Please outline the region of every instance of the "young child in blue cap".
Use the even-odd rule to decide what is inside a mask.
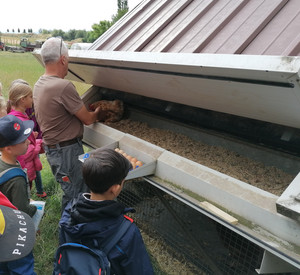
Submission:
[[[8,169],[17,167],[18,168],[22,168],[17,160],[18,156],[26,153],[29,142],[27,139],[33,130],[34,124],[32,120],[23,121],[12,115],[6,115],[0,119],[0,150],[1,154],[0,161],[0,175]],[[36,206],[30,204],[30,191],[28,182],[25,177],[17,176],[0,184],[0,190],[10,201],[10,202],[20,210],[32,217],[35,213],[37,209]]]

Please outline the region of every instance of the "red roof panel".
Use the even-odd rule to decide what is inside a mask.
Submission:
[[[144,0],[95,42],[92,49],[112,51],[157,52],[167,52],[240,54],[295,56],[300,56],[300,36],[299,32],[300,22],[300,7],[299,0],[180,0],[176,1],[162,0]]]

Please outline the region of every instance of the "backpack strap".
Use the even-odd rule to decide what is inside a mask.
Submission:
[[[13,167],[8,169],[7,169],[1,172],[0,175],[0,185],[15,177],[19,176],[24,177],[24,178],[27,182],[27,176],[23,169],[17,167]]]
[[[125,218],[124,218],[121,224],[117,230],[117,233],[115,234],[110,238],[101,246],[103,251],[108,255],[108,253],[118,242],[121,238],[126,232],[128,230],[132,223],[131,221]]]

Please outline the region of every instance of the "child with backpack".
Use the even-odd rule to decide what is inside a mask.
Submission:
[[[29,275],[36,275],[34,268],[34,257],[32,252],[35,241],[35,233],[33,221],[27,214],[16,209],[4,195],[0,191],[0,226],[1,230],[0,247],[0,274]]]
[[[29,185],[27,181],[25,172],[21,168],[21,164],[17,161],[17,157],[26,153],[29,143],[28,138],[32,132],[34,124],[32,121],[23,121],[16,117],[11,115],[6,115],[0,119],[0,150],[1,154],[0,161],[0,178],[0,190],[10,201],[15,207],[33,217],[37,210],[36,206],[30,204],[30,196]],[[14,172],[13,168],[18,168],[14,170],[20,171],[20,175],[10,178],[7,172],[4,176],[2,173],[9,170]]]
[[[84,160],[83,167],[83,177],[91,192],[81,194],[67,205],[60,221],[60,244],[72,242],[87,246],[94,251],[104,250],[111,265],[111,274],[123,274],[140,275],[153,274],[152,266],[141,235],[139,230],[130,218],[124,215],[129,211],[133,212],[135,210],[126,208],[123,204],[115,200],[120,193],[124,184],[125,178],[132,167],[131,164],[125,157],[111,149],[100,148],[90,153],[90,157]],[[78,254],[80,261],[70,264],[70,262],[74,254],[68,248],[63,254],[61,250],[62,245],[58,250],[54,266],[54,274],[59,274],[64,268],[65,274],[72,268],[73,274],[80,274],[79,269],[84,267],[86,271],[84,274],[101,274],[100,267],[94,266],[97,272],[89,273],[87,269],[92,267],[92,264],[84,264],[90,262],[83,254]],[[110,245],[111,249],[106,247]],[[126,227],[126,223],[130,224]]]
[[[36,190],[37,191],[36,195],[41,198],[45,198],[47,195],[43,190],[42,180],[40,172],[42,169],[42,164],[39,158],[39,154],[42,150],[42,139],[37,139],[38,132],[33,131],[29,138],[30,143],[27,152],[23,155],[18,157],[18,160],[23,168],[26,168],[30,185],[31,188],[32,184],[32,181],[35,180]],[[31,120],[26,113],[27,108],[32,108],[33,102],[32,94],[32,90],[26,81],[22,80],[15,80],[12,84],[9,90],[9,99],[7,109],[7,113],[15,116],[23,120]]]

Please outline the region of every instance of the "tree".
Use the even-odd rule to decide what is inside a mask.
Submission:
[[[128,8],[127,10],[118,10],[117,14],[113,16],[112,17],[112,25],[115,23],[121,18],[128,12]]]
[[[126,10],[126,8],[128,12],[128,1],[126,0],[118,0],[118,10]]]
[[[118,9],[117,14],[112,16],[112,21],[113,25],[115,23],[121,18],[128,12],[128,1],[126,0],[118,0]]]
[[[128,1],[126,0],[118,0],[118,9],[117,14],[112,16],[112,21],[106,21],[108,20],[100,21],[99,24],[93,24],[92,27],[93,30],[87,34],[89,35],[87,37],[87,42],[93,42],[98,38],[106,31],[115,23],[125,14],[128,12]]]
[[[46,34],[50,34],[51,32],[51,31],[44,29],[39,29],[39,33]]]
[[[60,30],[55,29],[52,31],[52,35],[55,37],[62,37],[64,40],[65,32],[64,31],[60,29]]]
[[[74,40],[76,36],[76,30],[75,29],[71,29],[73,30],[69,30],[66,34],[65,37],[69,40]]]
[[[87,36],[87,31],[85,30],[78,30],[77,32],[76,30],[76,34],[75,39],[82,38],[86,38]]]
[[[93,42],[100,36],[108,29],[111,27],[112,23],[112,22],[105,20],[101,21],[100,20],[99,24],[93,24],[92,27],[93,31],[90,32],[88,38],[88,42]]]

